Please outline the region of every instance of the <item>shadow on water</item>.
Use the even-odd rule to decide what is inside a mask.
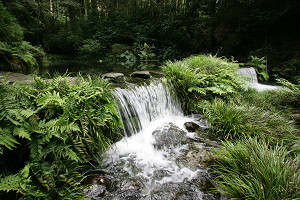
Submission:
[[[117,72],[125,74],[128,74],[134,71],[139,70],[155,70],[160,69],[161,62],[138,62],[128,65],[127,63],[121,62],[110,61],[106,61],[98,60],[100,61],[92,60],[85,60],[73,59],[67,58],[69,59],[57,59],[51,62],[45,67],[39,71],[39,75],[44,77],[49,76],[53,77],[55,74],[59,73],[60,75],[67,74],[70,76],[75,76],[79,73],[84,76],[89,75],[99,75],[110,72]]]

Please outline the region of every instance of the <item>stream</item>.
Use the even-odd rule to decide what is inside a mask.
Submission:
[[[121,200],[126,199],[139,200],[169,200],[176,199],[181,200],[222,199],[220,194],[216,193],[212,193],[210,189],[215,187],[212,181],[214,177],[210,172],[212,171],[210,167],[213,162],[213,158],[211,153],[206,147],[217,144],[207,133],[210,125],[204,116],[198,115],[185,116],[182,111],[178,100],[172,88],[166,84],[161,80],[153,80],[148,84],[140,85],[130,84],[125,88],[115,88],[115,98],[119,106],[119,112],[124,124],[124,133],[125,137],[120,141],[111,146],[107,151],[101,167],[93,172],[93,185],[86,191],[86,195],[93,199]]]

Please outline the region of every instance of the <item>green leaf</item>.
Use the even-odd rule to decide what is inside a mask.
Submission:
[[[31,136],[27,129],[26,129],[23,127],[15,127],[13,131],[13,132],[15,136],[19,136],[20,138],[24,138],[30,140],[31,140],[30,136]]]
[[[3,146],[11,150],[17,146],[14,145],[19,144],[19,143],[11,133],[11,130],[9,128],[1,129],[0,127],[0,148],[4,149],[3,148]]]

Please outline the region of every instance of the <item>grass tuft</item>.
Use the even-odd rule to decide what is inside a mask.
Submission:
[[[221,192],[228,194],[234,199],[292,199],[300,196],[299,183],[300,183],[299,162],[299,157],[292,159],[294,158],[289,157],[289,151],[284,147],[280,145],[277,145],[272,148],[263,140],[259,140],[255,138],[247,138],[234,143],[226,141],[222,143],[223,147],[213,149],[219,160],[217,167],[217,172],[219,175],[215,181],[218,183],[221,188]]]

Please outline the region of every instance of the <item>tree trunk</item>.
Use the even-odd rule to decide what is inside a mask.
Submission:
[[[53,7],[52,0],[50,0],[50,13],[53,14]]]

